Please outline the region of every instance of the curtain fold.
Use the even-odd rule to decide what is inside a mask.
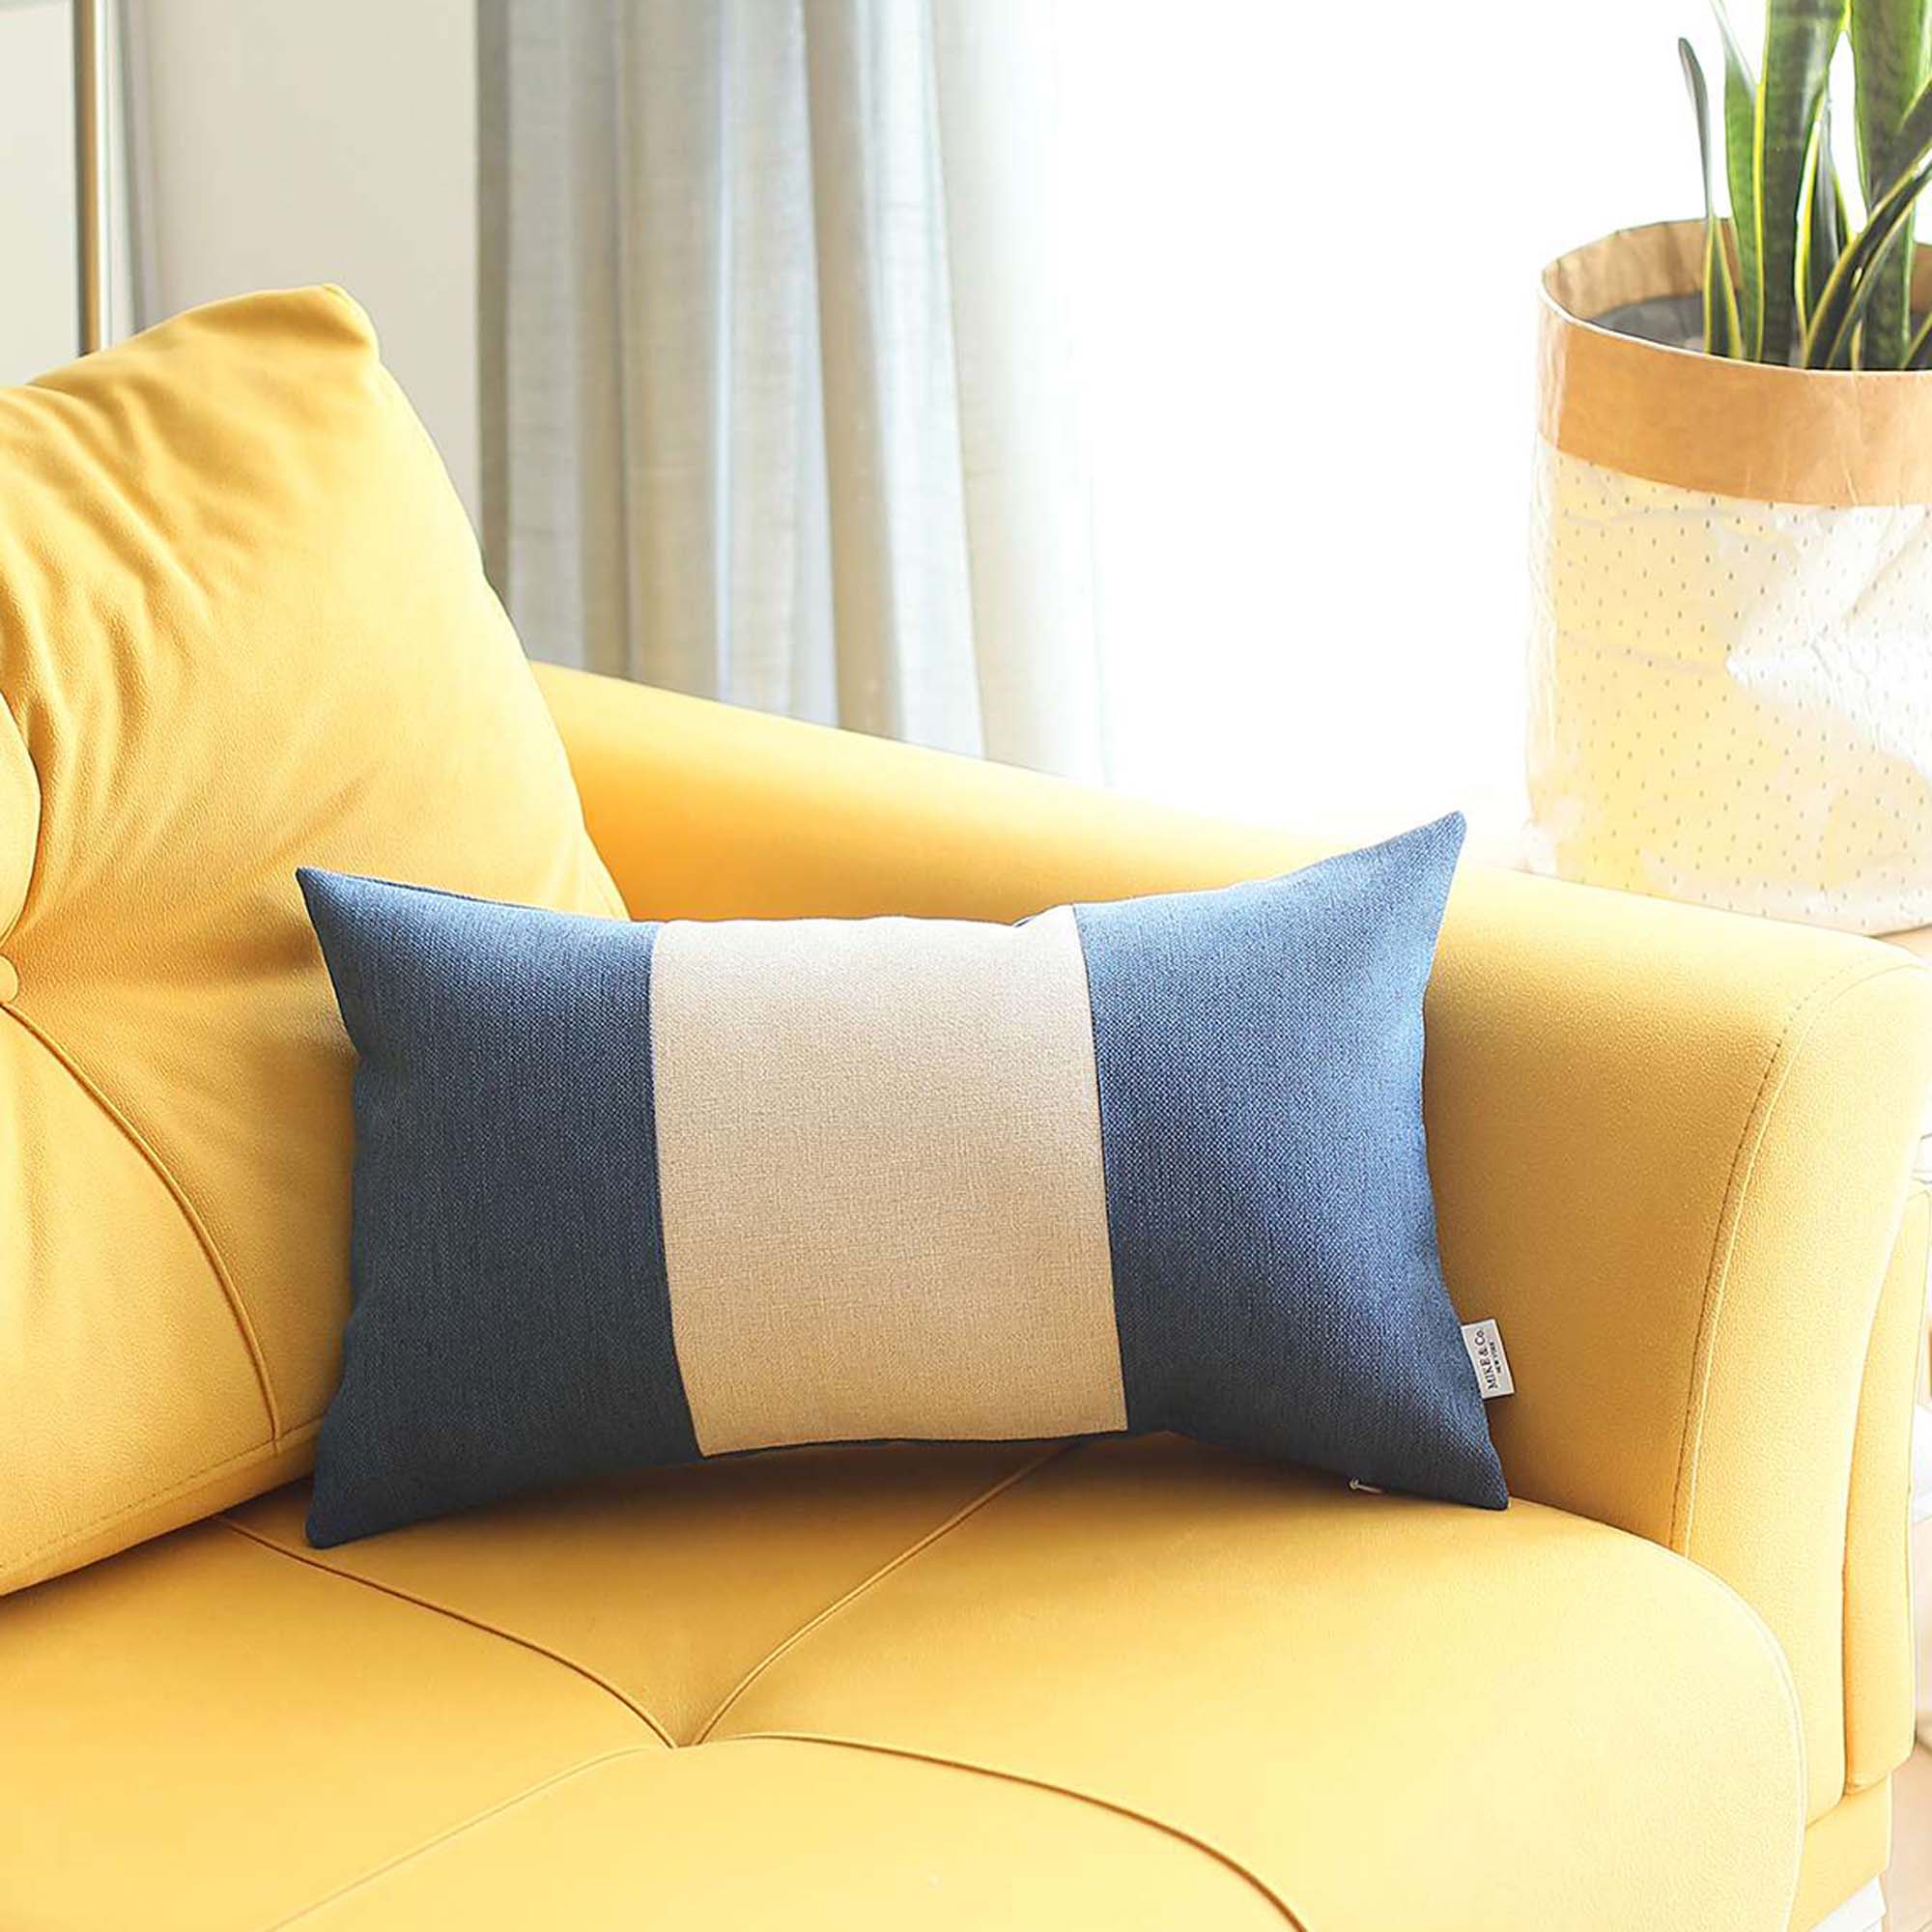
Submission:
[[[1054,142],[1058,75],[1052,11],[1026,0],[483,0],[479,18],[485,541],[495,580],[534,654],[748,704],[1079,775],[1099,776],[1101,736],[1087,487],[1065,289],[1065,237]]]

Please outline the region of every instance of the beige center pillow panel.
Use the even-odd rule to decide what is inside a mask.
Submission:
[[[322,865],[568,910],[618,914],[620,904],[587,838],[561,748],[434,447],[380,361],[367,318],[338,291],[317,290],[242,298],[192,312],[0,398],[0,1591],[73,1567],[298,1474],[335,1377],[346,1311],[351,1058],[294,880],[298,864]]]

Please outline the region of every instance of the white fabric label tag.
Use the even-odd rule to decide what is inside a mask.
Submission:
[[[1486,1401],[1514,1394],[1514,1381],[1497,1322],[1493,1319],[1461,1324],[1463,1341],[1477,1378],[1482,1399]]]

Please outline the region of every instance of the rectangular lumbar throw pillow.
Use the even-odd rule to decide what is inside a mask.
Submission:
[[[309,1536],[326,1545],[598,1472],[800,1443],[899,1438],[988,1440],[1165,1429],[1387,1488],[1501,1508],[1507,1494],[1439,1262],[1421,1116],[1422,1000],[1463,825],[1458,816],[1277,880],[1052,911],[1014,925],[911,919],[626,923],[490,902],[311,869],[299,877],[358,1061],[350,1317],[341,1380],[321,1431]]]

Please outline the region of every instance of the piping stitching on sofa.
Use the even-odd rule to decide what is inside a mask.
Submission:
[[[1845,1796],[1855,1796],[1889,1781],[1896,1765],[1883,1773],[1861,1776],[1853,1775],[1852,1699],[1847,1694],[1845,1717]],[[1841,1631],[1844,1679],[1849,1690],[1853,1673],[1852,1620],[1848,1610],[1852,1594],[1850,1513],[1851,1497],[1848,1490],[1843,1592],[1848,1607]],[[1905,1237],[1908,1219],[1915,1215],[1923,1224],[1932,1194],[1916,1185],[1908,1189],[1893,1240],[1895,1244]],[[1907,1580],[1907,1602],[1911,1600],[1910,1578],[1913,1565],[1913,1531],[1909,1511],[1897,1528],[1900,1541],[1898,1560]],[[1899,1472],[1903,1486],[1910,1492],[1910,1435],[1906,1446],[1908,1465]],[[1854,1481],[1850,1488],[1855,1488],[1858,1465],[1858,1443],[1855,1435],[1853,1460]],[[1927,1236],[1922,1227],[1918,1238],[1922,1261]]]
[[[1267,1883],[1229,1853],[1180,1827],[1115,1800],[1007,1769],[923,1750],[867,1740],[781,1729],[739,1733],[724,1742],[776,1741],[863,1751],[962,1772],[1044,1792],[1119,1815],[1187,1845],[1222,1865],[1256,1890],[1295,1932],[1309,1932],[1305,1923]]]
[[[442,1616],[537,1655],[584,1679],[627,1709],[668,1748],[677,1747],[666,1729],[646,1709],[591,1668],[532,1639],[445,1605],[295,1549],[224,1514],[215,1520],[226,1528],[275,1554],[327,1576],[379,1592],[435,1615]]]
[[[262,1442],[200,1469],[159,1491],[72,1529],[67,1529],[25,1551],[0,1580],[0,1593],[19,1587],[9,1580],[55,1549],[83,1542],[147,1511],[165,1504],[228,1472],[271,1460],[278,1451],[300,1446],[317,1435],[320,1419],[290,1430],[278,1446]]]
[[[691,1745],[702,1745],[737,1700],[773,1665],[800,1642],[884,1579],[1004,1494],[1078,1447],[1079,1438],[1054,1444],[974,1497],[926,1533],[903,1548],[779,1641],[746,1671],[691,1738]]]
[[[1688,1389],[1675,1485],[1669,1548],[1688,1557],[1693,1528],[1701,1441],[1719,1328],[1731,1261],[1752,1175],[1779,1099],[1816,1020],[1845,993],[1894,974],[1925,970],[1912,962],[1875,965],[1863,959],[1811,989],[1789,1014],[1773,1048],[1740,1135],[1714,1234]]]
[[[635,1746],[613,1748],[565,1768],[463,1820],[274,1922],[268,1932],[277,1932],[294,1925],[496,1818],[535,1800],[562,1784],[613,1762],[652,1753],[652,1747]]]
[[[4,1010],[63,1068],[142,1157],[178,1208],[202,1250],[238,1328],[259,1386],[270,1429],[269,1449],[279,1449],[284,1439],[279,1409],[265,1356],[244,1302],[206,1225],[175,1175],[155,1148],[68,1052],[21,1009],[17,1000]]]
[[[1303,1920],[1260,1878],[1228,1853],[1181,1829],[1132,1807],[1046,1780],[941,1755],[859,1740],[801,1732],[772,1731],[748,1734],[720,1743],[778,1742],[863,1751],[1009,1783],[1103,1810],[1182,1843],[1214,1861],[1259,1893],[1293,1932],[1308,1932]],[[650,1754],[650,1747],[633,1746],[606,1751],[563,1769],[457,1823],[278,1920],[270,1932],[282,1932],[495,1820],[534,1802],[557,1788],[618,1761]]]

